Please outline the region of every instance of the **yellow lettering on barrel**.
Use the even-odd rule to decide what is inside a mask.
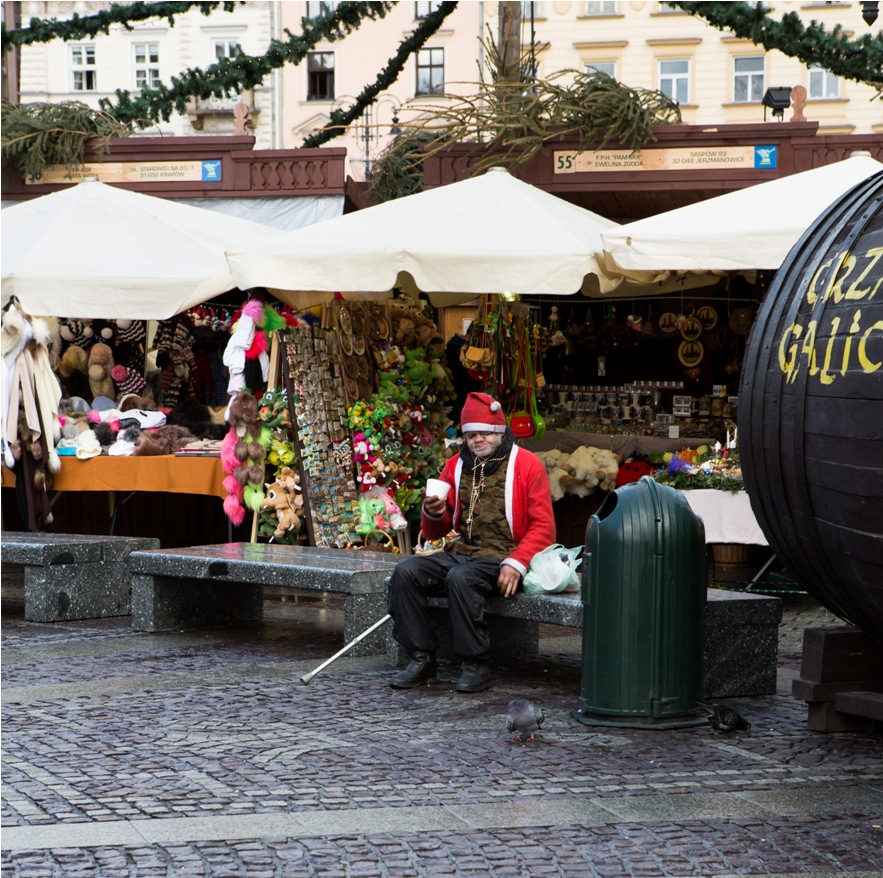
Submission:
[[[840,317],[834,317],[832,321],[831,333],[827,343],[823,365],[819,377],[822,384],[827,385],[832,384],[837,375],[830,374],[829,370],[831,359],[833,344],[836,338],[840,322]]]
[[[796,374],[798,345],[796,343],[791,345],[787,350],[787,360],[786,357],[786,346],[790,335],[793,335],[795,341],[800,338],[802,331],[802,327],[795,323],[786,330],[781,339],[779,350],[779,361],[781,371],[786,374],[788,383],[793,383]]]
[[[840,266],[845,270],[841,273],[838,269],[838,277],[825,296],[826,301],[832,297],[834,302],[838,304],[843,300],[844,296],[842,289],[843,284],[856,267],[857,261],[856,256],[850,253],[845,256]]]
[[[854,314],[852,323],[845,341],[841,368],[840,372],[841,376],[845,376],[847,370],[849,357],[851,349],[852,338],[860,330],[860,323],[861,311],[859,308]]]
[[[818,297],[816,290],[817,283],[824,275],[826,271],[839,256],[834,256],[823,263],[815,273],[808,288],[806,296],[808,303],[813,304],[817,301]]]
[[[803,340],[802,353],[807,355],[810,374],[812,376],[816,375],[819,370],[816,360],[815,350],[814,349],[816,338],[817,321],[811,321],[808,326],[806,335]]]
[[[865,279],[872,270],[883,255],[883,247],[878,247],[867,251],[862,258],[869,260],[866,266],[854,283],[852,283],[846,291],[844,298],[850,300],[861,299],[867,296],[869,298],[873,296],[876,291],[880,286],[883,277],[877,279],[877,283],[873,289],[869,286],[864,289],[858,289],[858,285]]]
[[[868,339],[872,331],[877,330],[883,332],[883,321],[877,321],[867,329],[862,336],[858,346],[858,358],[863,370],[867,373],[873,372],[880,368],[882,362],[872,363],[867,355],[866,348]]]

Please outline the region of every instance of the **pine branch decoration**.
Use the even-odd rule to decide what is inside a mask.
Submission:
[[[80,102],[73,101],[57,103],[35,103],[17,106],[2,102],[2,156],[4,164],[10,163],[25,179],[39,179],[47,165],[64,164],[70,173],[82,164],[87,144],[93,147],[99,157],[106,152],[111,138],[128,136],[133,132],[131,127]]]
[[[69,20],[45,19],[32,18],[27,27],[8,31],[4,22],[0,28],[2,35],[2,49],[4,53],[12,47],[43,43],[56,39],[67,41],[94,37],[100,33],[108,34],[111,26],[117,24],[133,31],[131,23],[157,18],[165,18],[172,27],[175,23],[175,17],[196,8],[206,17],[220,6],[227,12],[233,11],[237,2],[194,2],[142,2],[138,1],[127,4],[112,3],[108,9],[89,16],[81,16],[74,12]],[[245,4],[239,0],[240,6]]]
[[[730,30],[738,37],[748,39],[768,50],[778,50],[803,62],[807,67],[820,66],[837,76],[870,85],[877,89],[876,97],[883,95],[883,34],[865,34],[854,40],[848,38],[839,24],[827,31],[823,25],[814,20],[805,26],[796,12],[786,12],[779,22],[770,17],[771,9],[760,3],[752,4],[745,2],[674,2],[673,5],[692,15],[702,18],[715,28]]]
[[[380,2],[358,2],[343,0],[332,10],[314,19],[302,19],[303,35],[297,36],[286,30],[288,41],[272,40],[266,54],[259,56],[249,56],[240,51],[235,57],[224,59],[204,69],[188,68],[179,75],[171,77],[171,84],[142,89],[137,99],[128,90],[116,90],[116,100],[102,99],[99,103],[102,110],[123,122],[145,127],[161,120],[168,121],[173,112],[185,113],[191,97],[206,100],[212,97],[221,98],[258,86],[272,71],[290,63],[297,66],[320,41],[337,41],[358,28],[365,19],[384,18],[393,5],[391,0]]]
[[[437,32],[443,22],[457,7],[457,2],[442,2],[437,9],[422,19],[420,24],[409,37],[402,41],[396,54],[370,85],[366,86],[349,108],[333,110],[328,123],[319,131],[304,140],[303,148],[315,148],[342,134],[350,124],[362,117],[366,109],[377,96],[396,81],[409,57],[426,43],[430,37]]]
[[[417,164],[457,143],[474,143],[477,149],[468,173],[478,174],[493,166],[518,167],[537,159],[551,140],[569,134],[578,136],[578,150],[601,149],[614,142],[635,151],[656,139],[653,127],[681,122],[679,106],[660,92],[625,86],[605,74],[563,70],[546,79],[532,82],[497,80],[477,83],[477,94],[466,96],[444,94],[447,103],[429,108],[419,105],[419,99],[402,107],[420,112],[418,119],[402,124],[406,131],[392,142],[372,169],[372,192],[377,196],[396,197],[413,192]]]

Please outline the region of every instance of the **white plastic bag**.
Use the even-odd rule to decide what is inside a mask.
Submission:
[[[524,579],[524,591],[528,594],[546,594],[578,589],[580,584],[580,576],[578,569],[582,561],[578,556],[583,550],[582,546],[569,549],[560,544],[553,544],[535,555],[531,561]]]

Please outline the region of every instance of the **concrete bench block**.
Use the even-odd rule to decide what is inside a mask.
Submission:
[[[773,694],[776,690],[778,628],[781,618],[781,600],[774,597],[709,589],[704,618],[704,698]],[[489,624],[493,653],[497,656],[535,655],[539,648],[539,624],[551,624],[581,629],[583,624],[583,605],[579,594],[529,595],[520,593],[511,599],[493,598],[488,602]],[[451,656],[451,643],[447,613],[447,600],[432,597],[429,601],[431,621],[439,639],[439,656]],[[406,656],[393,638],[391,624],[387,629],[387,657],[391,665],[400,665]]]
[[[37,622],[53,622],[127,615],[131,612],[131,583],[127,560],[133,551],[159,548],[159,539],[145,538],[61,534],[4,532],[0,540],[3,562],[23,568],[25,620]]]
[[[133,626],[135,630],[155,631],[210,626],[262,619],[263,586],[270,586],[305,591],[340,593],[344,595],[344,642],[349,642],[386,614],[386,581],[399,557],[381,553],[259,543],[231,543],[218,545],[133,553],[129,560],[133,578]],[[354,655],[384,654],[386,641],[384,632],[380,629],[351,650]]]

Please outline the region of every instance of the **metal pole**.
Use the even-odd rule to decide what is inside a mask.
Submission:
[[[304,675],[300,678],[303,684],[309,684],[314,677],[364,639],[391,619],[391,615],[387,614],[343,647],[343,648],[312,671]]]

